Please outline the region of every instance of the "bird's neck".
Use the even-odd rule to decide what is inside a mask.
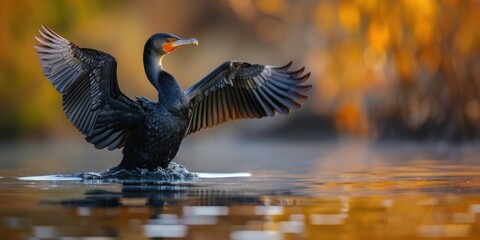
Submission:
[[[160,91],[160,86],[159,77],[164,70],[162,66],[162,59],[164,55],[161,55],[152,50],[146,48],[144,51],[143,62],[144,60],[144,67],[147,77],[151,83],[157,90],[158,91]]]
[[[163,69],[161,59],[166,54],[160,55],[153,52],[144,51],[144,66],[147,77],[151,83],[156,89],[158,93],[158,104],[168,106],[179,107],[186,103],[185,96],[183,90],[172,76]]]

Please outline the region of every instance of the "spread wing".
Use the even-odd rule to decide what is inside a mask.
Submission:
[[[294,71],[289,71],[292,62],[282,67],[267,66],[242,62],[226,62],[220,66],[211,73],[188,89],[185,92],[189,100],[189,107],[191,111],[191,116],[186,135],[193,133],[202,129],[212,127],[235,119],[256,118],[261,118],[267,116],[274,116],[276,112],[283,114],[287,114],[293,109],[298,108],[302,106],[302,100],[307,99],[307,92],[312,86],[304,83],[309,77],[311,73],[303,74],[304,68]]]
[[[106,148],[110,150],[123,147],[132,130],[144,116],[144,112],[139,104],[131,100],[122,93],[118,86],[116,74],[116,61],[110,54],[91,49],[80,48],[43,25],[39,36],[35,37],[39,44],[35,47],[40,58],[44,74],[50,82],[63,97],[63,109],[67,117],[73,124],[86,138],[88,142],[94,144],[96,148]]]

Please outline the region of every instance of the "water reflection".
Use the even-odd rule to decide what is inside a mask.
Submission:
[[[1,232],[14,239],[28,238],[43,239],[83,239],[87,237],[98,239],[142,239],[146,238],[207,239],[333,239],[358,237],[362,239],[416,239],[454,237],[460,239],[476,239],[480,231],[480,183],[477,176],[423,179],[416,181],[412,178],[401,184],[410,185],[407,193],[383,191],[391,187],[397,179],[387,178],[370,181],[352,178],[347,183],[338,180],[297,179],[296,184],[310,187],[297,189],[291,178],[250,178],[244,179],[188,182],[128,182],[120,184],[98,184],[58,182],[56,186],[44,191],[48,192],[40,202],[13,204],[7,210],[3,204],[0,209]],[[35,180],[29,193],[37,197],[42,184]],[[359,188],[370,193],[359,194]],[[8,191],[1,194],[8,198]]]
[[[177,238],[186,237],[191,228],[195,228],[218,224],[231,214],[229,206],[237,206],[246,205],[253,206],[262,204],[259,196],[237,193],[233,194],[226,191],[211,189],[205,186],[199,186],[192,183],[184,183],[150,182],[134,183],[122,183],[121,191],[118,192],[100,189],[86,191],[83,198],[75,199],[66,199],[58,201],[44,201],[43,204],[61,205],[67,208],[73,218],[91,218],[99,214],[105,214],[111,218],[126,219],[127,231],[137,232],[141,235],[152,238]],[[119,237],[118,232],[121,228],[113,232],[109,237]],[[263,209],[262,213],[268,213],[269,209]]]
[[[477,239],[480,234],[480,166],[477,162],[478,150],[453,151],[431,154],[423,149],[397,146],[370,149],[346,145],[318,149],[314,147],[295,146],[294,159],[281,150],[272,151],[268,145],[252,144],[241,147],[256,155],[242,159],[222,157],[224,165],[214,164],[209,159],[188,158],[198,160],[188,163],[189,168],[201,171],[232,172],[239,171],[244,173],[218,176],[211,178],[198,177],[191,181],[111,181],[22,177],[66,171],[61,164],[47,171],[28,171],[23,169],[12,171],[0,171],[0,217],[0,239],[162,239],[308,239]],[[261,163],[268,167],[263,168],[253,164],[258,158],[259,149],[265,149]],[[30,166],[38,161],[33,158],[23,165]],[[258,170],[249,173],[250,168]]]

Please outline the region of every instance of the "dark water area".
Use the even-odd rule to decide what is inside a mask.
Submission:
[[[83,143],[34,143],[1,145],[0,150],[0,239],[237,239],[461,239],[480,239],[480,148],[478,144],[451,145],[445,142],[427,143],[375,143],[351,141],[327,142],[284,142],[208,139],[200,141],[187,141],[182,147],[176,161],[198,177],[172,181],[153,179],[138,179],[129,181],[68,178],[50,176],[56,174],[68,174],[85,171],[100,171],[116,165],[120,153],[93,150]]]

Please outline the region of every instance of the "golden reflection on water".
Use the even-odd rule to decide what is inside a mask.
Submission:
[[[4,187],[0,194],[0,225],[1,239],[116,239],[146,239],[151,238],[188,239],[356,239],[477,239],[480,234],[480,177],[476,175],[452,174],[448,177],[434,176],[407,177],[403,176],[379,177],[366,179],[359,176],[341,177],[330,179],[305,177],[299,178],[257,177],[226,180],[204,180],[194,183],[95,184],[64,182],[20,182],[9,179],[1,179]]]

